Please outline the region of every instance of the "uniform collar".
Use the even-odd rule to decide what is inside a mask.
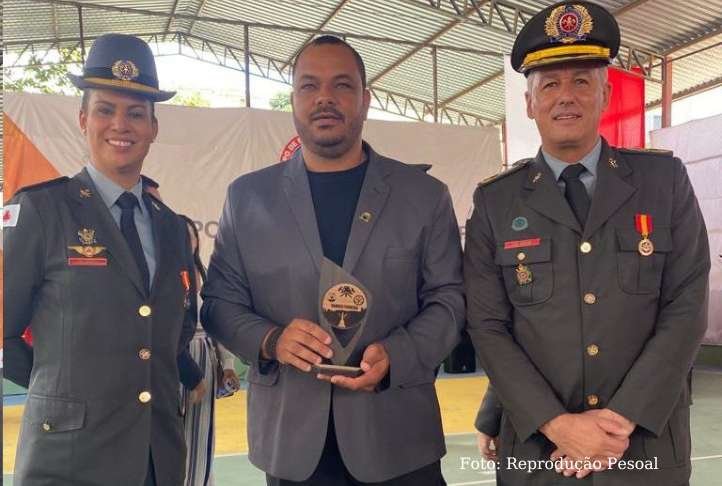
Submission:
[[[592,150],[578,161],[575,162],[582,164],[593,177],[597,177],[597,168],[602,149],[602,140],[600,136],[597,142]],[[552,156],[542,149],[542,153],[545,160],[552,171],[556,180],[558,181],[563,170],[569,166],[570,164]]]
[[[97,169],[92,163],[88,163],[86,167],[88,174],[104,202],[109,209],[115,204],[117,200],[126,190],[122,187],[113,181]],[[141,179],[128,191],[135,195],[139,202],[139,206],[142,214],[146,211],[144,204],[140,204],[143,195],[142,188],[142,181]]]

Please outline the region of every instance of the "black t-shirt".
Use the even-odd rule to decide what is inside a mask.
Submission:
[[[338,265],[342,266],[358,200],[368,164],[368,160],[349,170],[333,172],[315,172],[307,171],[314,208],[324,256]]]

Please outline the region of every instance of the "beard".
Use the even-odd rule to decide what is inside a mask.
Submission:
[[[349,151],[359,139],[362,133],[364,120],[361,114],[356,117],[349,119],[338,113],[345,129],[342,133],[327,135],[314,130],[312,123],[313,114],[309,117],[310,121],[307,123],[299,119],[294,112],[293,116],[294,124],[302,144],[304,146],[313,153],[325,159],[338,159]]]

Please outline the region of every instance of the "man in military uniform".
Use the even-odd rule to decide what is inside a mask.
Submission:
[[[597,5],[579,1],[553,5],[533,17],[520,32],[512,52],[512,66],[528,76],[527,111],[538,127],[543,144],[537,156],[480,185],[474,195],[475,210],[467,226],[465,266],[469,331],[503,408],[499,437],[499,484],[522,485],[579,484],[580,478],[592,485],[687,485],[690,475],[689,385],[688,376],[706,326],[706,303],[710,263],[708,241],[702,216],[683,163],[668,153],[615,149],[598,135],[598,121],[610,98],[605,65],[618,53],[619,31],[613,15]],[[560,476],[544,459],[563,458]],[[623,469],[616,459],[639,461]]]
[[[177,355],[195,330],[193,260],[185,224],[161,202],[143,192],[139,172],[158,129],[152,103],[170,98],[174,94],[159,90],[154,61],[149,46],[136,37],[111,34],[96,39],[81,76],[70,76],[75,85],[84,90],[79,122],[88,144],[90,164],[72,179],[65,177],[20,190],[6,208],[4,243],[8,278],[5,289],[5,376],[29,390],[17,450],[15,485],[100,486],[182,485],[186,452],[179,408]],[[22,331],[30,325],[34,339],[32,349],[21,339]]]

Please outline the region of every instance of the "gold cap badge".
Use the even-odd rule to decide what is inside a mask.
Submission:
[[[137,67],[132,61],[128,60],[118,60],[113,63],[111,70],[114,76],[118,79],[126,81],[131,81],[135,79],[140,75],[139,71]]]

